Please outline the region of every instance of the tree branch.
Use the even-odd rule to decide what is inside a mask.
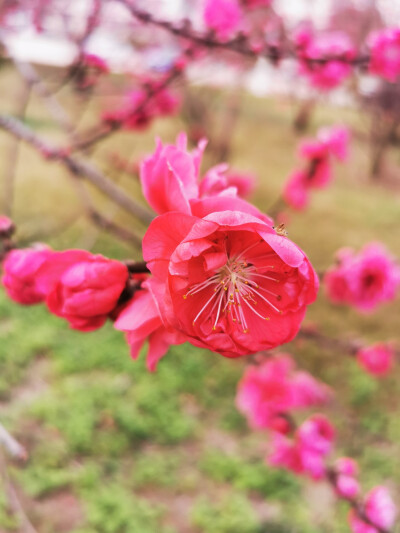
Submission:
[[[98,170],[95,167],[88,163],[70,156],[67,152],[59,149],[49,143],[34,132],[20,121],[10,116],[0,114],[0,128],[12,134],[17,138],[26,142],[37,150],[46,158],[50,160],[56,160],[63,164],[73,175],[79,178],[84,178],[95,186],[106,195],[128,212],[145,223],[150,223],[154,216],[147,208],[143,207],[128,196],[123,189],[119,187],[109,180]]]
[[[234,52],[243,56],[254,59],[261,57],[265,58],[275,64],[280,60],[284,58],[299,58],[295,47],[283,49],[278,46],[266,43],[262,49],[254,48],[246,35],[240,33],[236,38],[226,41],[220,41],[216,39],[213,32],[203,34],[193,30],[191,26],[190,21],[186,20],[176,23],[156,18],[150,13],[138,8],[134,3],[129,2],[129,0],[116,0],[120,3],[138,20],[145,24],[151,24],[167,31],[176,37],[183,38],[205,48],[224,50]],[[369,55],[359,55],[352,59],[345,58],[341,55],[321,58],[317,58],[301,57],[301,60],[311,64],[324,64],[330,60],[342,61],[355,66],[364,66],[368,64],[369,60]]]

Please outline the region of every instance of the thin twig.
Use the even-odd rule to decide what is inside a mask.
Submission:
[[[0,422],[0,443],[8,452],[11,456],[20,460],[25,461],[27,460],[28,456],[26,449],[6,430],[4,426]]]
[[[78,159],[57,148],[46,140],[39,136],[23,123],[15,118],[5,115],[0,115],[0,128],[10,133],[33,147],[41,153],[46,159],[59,161],[76,177],[85,179],[94,185],[106,195],[128,212],[145,223],[149,224],[154,217],[150,211],[136,202],[126,194],[124,190],[109,180],[96,168],[89,163]]]
[[[3,481],[9,504],[12,511],[18,518],[21,533],[38,533],[30,521],[27,515],[19,498],[16,490],[9,476],[6,462],[4,456],[0,452],[0,475]]]

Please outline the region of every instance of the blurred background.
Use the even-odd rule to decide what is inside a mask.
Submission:
[[[132,362],[122,335],[109,324],[95,333],[76,333],[42,306],[20,307],[0,293],[0,421],[29,451],[29,460],[23,465],[1,456],[0,531],[42,533],[338,533],[348,531],[346,506],[337,502],[328,485],[300,479],[264,464],[268,443],[265,435],[250,430],[234,405],[236,386],[247,363],[245,359],[231,360],[186,344],[172,348],[153,375],[146,371],[143,357]],[[328,189],[316,192],[307,211],[281,210],[290,238],[306,251],[317,271],[324,272],[333,262],[336,249],[348,245],[358,250],[370,241],[382,241],[395,257],[400,257],[399,221],[400,207],[400,85],[380,80],[361,71],[335,90],[321,93],[299,78],[293,60],[284,60],[278,69],[265,60],[239,60],[229,52],[217,54],[211,51],[190,61],[184,77],[178,75],[169,87],[181,104],[172,116],[157,116],[140,129],[119,128],[100,142],[72,153],[75,159],[89,161],[100,173],[144,207],[137,173],[141,159],[155,149],[155,136],[172,143],[179,132],[186,131],[192,146],[203,136],[209,139],[201,173],[220,161],[227,161],[232,169],[257,177],[252,201],[265,213],[275,208],[288,175],[298,164],[296,148],[301,138],[314,136],[320,127],[343,123],[352,130],[349,162],[335,166],[333,183]],[[103,112],[121,108],[127,93],[148,79],[165,79],[181,49],[172,35],[137,22],[119,2],[56,1],[28,2],[14,10],[13,2],[1,1],[0,113],[16,117],[39,137],[67,150],[106,127]],[[17,242],[24,247],[38,240],[58,249],[83,248],[118,259],[141,259],[140,241],[147,226],[93,186],[75,175],[62,161],[45,159],[41,151],[0,130],[0,206],[17,225]],[[278,350],[291,353],[299,365],[333,387],[336,397],[326,411],[338,428],[337,455],[349,455],[360,461],[362,484],[367,488],[384,481],[397,499],[400,493],[400,411],[396,371],[381,381],[367,375],[349,355],[300,338]],[[318,31],[342,30],[360,47],[372,30],[400,23],[400,3],[390,0],[328,1],[280,0],[266,14],[274,34],[289,34],[300,22],[311,21]],[[372,315],[361,315],[352,309],[330,304],[322,292],[308,312],[305,324],[333,338],[362,339],[367,343],[398,339],[400,300],[384,305]],[[148,1],[136,4],[161,19],[175,21],[190,16],[196,29],[203,30],[195,1]],[[111,72],[87,88],[78,74],[83,51],[104,58]],[[102,218],[128,232],[122,239]],[[88,20],[98,14],[100,19],[88,34]]]

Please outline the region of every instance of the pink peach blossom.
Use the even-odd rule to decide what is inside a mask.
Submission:
[[[67,320],[71,328],[83,331],[91,331],[102,326],[109,315],[115,308],[128,279],[128,271],[125,265],[117,261],[108,259],[100,255],[95,255],[83,250],[69,250],[64,252],[54,252],[37,272],[37,283],[40,289],[46,293],[46,303],[51,312]]]
[[[324,456],[328,454],[331,450],[335,434],[334,428],[326,417],[322,415],[316,414],[307,419],[299,428],[297,431],[298,442],[302,445],[301,446]]]
[[[399,266],[380,243],[369,243],[357,255],[353,252],[346,249],[346,254],[339,258],[339,264],[330,268],[324,276],[324,282],[329,299],[335,303],[346,303],[353,306],[360,311],[368,313],[373,311],[378,305],[395,297],[400,281]]]
[[[339,474],[354,477],[358,476],[359,470],[357,462],[353,459],[348,457],[339,457],[335,462],[335,471]]]
[[[362,517],[358,516],[354,510],[350,511],[349,516],[349,522],[353,533],[379,533],[380,530],[388,530],[394,526],[397,513],[397,509],[387,489],[381,485],[374,488],[366,495],[364,503],[364,510],[366,518],[371,522],[369,523],[365,522]]]
[[[237,198],[217,197],[198,201],[192,210],[197,216],[174,212],[167,213],[158,217],[150,224],[143,241],[143,255],[153,275],[166,286],[166,297],[170,310],[169,316],[164,318],[169,325],[184,333],[194,345],[207,348],[228,357],[236,357],[275,347],[294,338],[299,328],[307,307],[316,297],[318,286],[318,278],[305,254],[285,236],[277,234],[268,220],[251,205]],[[239,205],[248,211],[231,211],[233,205]],[[225,209],[217,212],[214,207]]]
[[[336,126],[329,128],[323,128],[319,130],[316,139],[308,139],[301,142],[298,149],[298,156],[307,163],[307,167],[301,170],[296,170],[291,173],[283,189],[283,197],[286,203],[293,208],[299,210],[303,210],[308,206],[311,189],[320,188],[325,188],[330,182],[332,178],[331,162],[333,156],[342,161],[347,158],[348,152],[349,133],[347,129],[341,126]]]
[[[368,492],[365,498],[365,513],[372,523],[383,529],[388,529],[392,527],[396,518],[397,510],[393,501],[387,488],[383,486],[377,486]]]
[[[204,0],[203,20],[208,28],[214,30],[219,38],[222,40],[227,40],[239,29],[243,15],[241,8],[239,4],[238,0]]]
[[[345,161],[348,157],[350,136],[350,132],[348,128],[344,126],[334,126],[329,128],[321,128],[318,132],[318,137],[322,143],[326,145],[331,155],[335,156],[339,161]]]
[[[352,500],[358,496],[360,492],[360,485],[356,478],[358,474],[358,466],[355,460],[347,457],[340,457],[335,462],[334,469],[337,475],[335,485],[336,493],[343,498]]]
[[[117,124],[122,126],[123,129],[130,130],[142,130],[147,128],[154,119],[160,116],[165,116],[172,115],[176,112],[180,105],[180,101],[178,97],[166,89],[159,90],[157,82],[148,82],[150,89],[138,89],[131,91],[125,96],[123,106],[117,109],[103,112],[102,117],[102,121],[113,127]],[[149,91],[154,91],[153,97],[149,97]]]
[[[270,465],[288,469],[298,474],[308,475],[313,479],[317,480],[323,478],[326,473],[326,456],[331,450],[335,434],[334,428],[330,423],[327,418],[322,415],[314,415],[303,423],[296,432],[293,441],[275,432],[272,437],[272,451],[266,460]]]
[[[5,237],[9,237],[15,231],[15,227],[11,219],[8,217],[4,215],[0,215],[0,237],[4,238]]]
[[[309,202],[309,188],[307,184],[307,172],[300,170],[295,170],[289,177],[284,187],[283,192],[283,197],[285,201],[288,205],[294,209],[299,210],[303,210],[308,206]]]
[[[172,329],[167,330],[162,322],[160,308],[163,296],[160,292],[160,287],[151,279],[141,285],[141,289],[136,292],[133,297],[127,304],[119,314],[114,326],[117,330],[126,331],[127,341],[130,346],[131,356],[135,359],[139,356],[140,349],[148,339],[147,368],[151,371],[155,371],[159,360],[165,355],[170,346],[183,343],[186,339],[181,333]]]
[[[315,36],[311,33],[307,33],[307,38],[297,39],[300,73],[307,77],[310,83],[317,88],[324,90],[329,90],[335,88],[347,78],[352,72],[352,67],[351,63],[356,55],[355,49],[348,36],[344,33],[338,31]]]
[[[354,478],[350,476],[343,475],[339,475],[336,480],[335,490],[337,494],[343,498],[352,500],[358,496],[360,492],[360,485],[358,481]]]
[[[295,371],[295,363],[288,354],[281,354],[266,361],[258,366],[252,366],[247,369],[239,384],[236,399],[236,404],[238,408],[246,417],[251,427],[256,428],[278,428],[276,418],[280,418],[292,410],[311,406],[326,403],[331,395],[327,386],[319,382],[306,372]],[[282,428],[286,429],[284,424]]]
[[[32,305],[44,301],[46,296],[46,291],[39,287],[37,281],[37,273],[40,268],[54,252],[49,248],[43,245],[38,245],[37,247],[22,249],[17,249],[10,251],[7,255],[3,265],[3,273],[2,282],[9,297],[13,300],[24,305]]]
[[[373,32],[370,36],[368,40],[371,55],[370,59],[369,70],[372,74],[376,74],[391,82],[395,82],[400,74],[400,28],[392,27],[394,28],[386,28]]]
[[[208,171],[200,182],[199,187],[199,193],[200,197],[212,196],[216,195],[237,196],[244,198],[248,197],[254,190],[256,180],[254,176],[250,174],[244,174],[234,171],[228,172],[228,164],[220,164],[208,170]]]
[[[387,374],[392,369],[394,357],[394,351],[390,346],[384,343],[378,343],[371,346],[363,348],[357,352],[357,359],[360,365],[369,373],[376,376],[381,376]]]

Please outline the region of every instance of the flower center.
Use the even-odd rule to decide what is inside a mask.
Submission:
[[[269,289],[271,283],[277,283],[281,281],[268,273],[263,273],[252,264],[247,262],[240,254],[234,258],[230,258],[225,265],[204,281],[193,285],[187,293],[183,295],[184,300],[206,290],[208,298],[193,320],[193,325],[201,319],[206,321],[211,319],[214,332],[221,317],[225,317],[233,323],[241,327],[244,333],[249,333],[249,322],[255,317],[266,321],[271,318],[256,307],[261,304],[265,311],[266,306],[275,313],[281,313],[280,309],[272,302],[281,302],[282,296]],[[274,265],[268,265],[261,270],[274,269]],[[271,257],[275,254],[271,252],[264,257]]]

